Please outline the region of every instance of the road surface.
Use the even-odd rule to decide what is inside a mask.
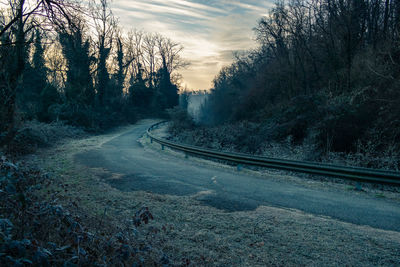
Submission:
[[[317,215],[327,216],[350,223],[388,230],[400,231],[400,203],[391,200],[348,192],[312,189],[285,181],[279,181],[265,177],[259,177],[218,167],[212,165],[208,166],[202,165],[190,159],[186,159],[157,151],[146,149],[138,141],[145,133],[147,128],[154,122],[148,120],[140,122],[128,131],[118,135],[98,148],[75,155],[75,162],[91,168],[103,168],[113,173],[122,175],[122,179],[113,179],[107,180],[112,186],[122,191],[136,191],[141,190],[161,194],[166,194],[182,196],[196,194],[200,192],[207,192],[199,195],[197,199],[203,203],[227,211],[235,211],[252,210],[261,205],[295,209]]]

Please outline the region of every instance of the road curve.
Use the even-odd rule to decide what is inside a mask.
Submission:
[[[210,205],[228,211],[252,210],[262,205],[296,209],[316,215],[328,216],[343,221],[360,225],[367,225],[378,229],[400,231],[400,203],[391,200],[347,192],[312,189],[282,181],[254,176],[217,167],[211,165],[206,167],[188,159],[178,157],[165,153],[161,153],[144,148],[138,141],[154,121],[146,120],[135,125],[128,131],[118,135],[98,148],[75,155],[74,162],[93,168],[104,168],[110,172],[120,174],[122,179],[106,179],[112,186],[122,191],[137,191],[142,190],[160,194],[181,195],[193,195],[203,191],[208,193],[198,194],[197,199],[206,205]]]

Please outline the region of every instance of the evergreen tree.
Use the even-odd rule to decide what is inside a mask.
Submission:
[[[42,91],[40,95],[40,105],[39,109],[38,118],[40,121],[49,122],[53,119],[50,113],[50,107],[56,104],[62,103],[61,102],[61,98],[59,93],[56,87],[50,84],[47,84],[45,88]]]
[[[132,75],[129,90],[129,97],[130,101],[134,106],[139,108],[142,109],[149,108],[151,103],[152,97],[152,93],[151,89],[146,86],[146,81],[143,77],[143,67],[142,69],[140,62],[138,68],[138,74],[137,72],[135,79]]]
[[[26,35],[24,13],[24,1],[20,1],[12,8],[15,15],[14,19],[7,25],[2,28],[0,32],[0,72],[1,106],[0,110],[1,114],[0,129],[0,145],[9,144],[14,137],[17,131],[15,124],[16,105],[17,95],[20,90],[18,89],[21,83],[21,79],[24,73],[27,56]]]
[[[117,44],[118,42],[117,51],[117,71],[115,75],[116,85],[114,91],[114,97],[118,98],[122,98],[125,79],[124,66],[124,56],[123,45],[121,39],[119,38]]]
[[[50,84],[47,79],[48,69],[45,64],[45,59],[44,54],[45,50],[42,43],[42,39],[41,34],[38,29],[36,32],[36,37],[34,45],[34,53],[32,59],[33,73],[35,78],[34,82],[36,82],[36,90],[34,89],[35,96],[38,97],[38,109],[37,118],[41,121],[50,121],[49,109],[52,105],[60,103],[60,96],[57,88]]]
[[[156,88],[156,104],[160,110],[164,110],[175,106],[179,104],[178,87],[174,84],[171,81],[170,73],[167,67],[165,59],[163,59],[163,67],[159,69],[159,70],[156,76],[157,77]]]
[[[118,37],[117,44],[117,49],[116,62],[117,67],[109,82],[107,87],[108,91],[107,96],[107,102],[115,109],[119,109],[121,105],[121,102],[123,98],[123,94],[125,77],[124,54],[122,40]]]
[[[20,87],[20,91],[17,97],[19,106],[19,108],[23,110],[27,114],[28,118],[39,118],[41,116],[38,114],[44,112],[41,105],[41,94],[45,89],[48,85],[47,78],[48,69],[46,68],[45,63],[44,52],[45,50],[42,44],[42,38],[41,34],[39,30],[35,31],[35,36],[33,46],[34,50],[31,63],[26,65],[23,78],[23,82]]]
[[[110,76],[109,72],[107,68],[107,62],[113,47],[114,35],[116,31],[117,26],[117,22],[113,15],[109,4],[109,0],[100,0],[97,5],[95,0],[91,2],[95,28],[97,35],[96,45],[97,53],[97,64],[96,85],[97,97],[98,105],[100,106],[109,104],[113,93],[113,88],[110,88]]]
[[[32,64],[35,71],[40,77],[42,80],[46,80],[47,70],[45,63],[44,52],[45,50],[42,44],[42,38],[41,34],[39,30],[36,31],[34,46],[34,53],[32,59]]]
[[[62,51],[67,63],[67,79],[65,87],[65,94],[67,101],[77,103],[92,105],[94,102],[95,92],[93,87],[92,78],[90,70],[92,59],[89,53],[89,49],[90,45],[88,40],[83,41],[82,30],[83,29],[77,28],[69,33],[64,31],[59,34],[59,39],[62,46]]]
[[[107,92],[107,88],[109,83],[109,75],[106,64],[108,57],[110,53],[111,49],[103,46],[102,45],[99,49],[99,54],[98,65],[96,81],[96,87],[98,94],[98,103],[100,106],[104,104],[105,104],[105,100],[108,96]]]

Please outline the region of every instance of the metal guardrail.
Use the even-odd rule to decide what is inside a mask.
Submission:
[[[153,125],[147,130],[147,134],[150,139],[162,145],[162,147],[166,146],[178,150],[188,153],[216,159],[225,160],[239,164],[243,164],[292,171],[329,176],[331,176],[363,182],[385,183],[389,184],[400,185],[400,172],[379,170],[367,168],[342,166],[319,163],[303,161],[298,161],[282,159],[255,156],[247,155],[248,154],[222,152],[189,145],[184,145],[157,137],[151,134],[151,130],[167,121],[163,121]]]

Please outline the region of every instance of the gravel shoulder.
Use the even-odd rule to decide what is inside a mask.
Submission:
[[[120,180],[121,175],[104,168],[90,168],[74,163],[74,155],[101,147],[105,143],[137,126],[128,126],[107,134],[69,141],[51,148],[39,150],[37,154],[26,157],[27,161],[44,169],[54,180],[51,190],[59,190],[59,200],[67,203],[73,201],[90,214],[96,216],[100,220],[108,220],[121,228],[132,216],[132,212],[143,206],[148,207],[155,218],[138,233],[138,239],[146,240],[153,250],[165,252],[173,266],[257,266],[276,265],[295,266],[299,265],[322,266],[350,265],[357,266],[393,266],[400,265],[400,232],[388,231],[343,222],[327,217],[311,215],[297,210],[263,206],[251,211],[228,212],[204,205],[197,200],[199,194],[205,194],[209,192],[200,192],[193,195],[176,196],[138,191],[121,191],[110,185],[109,179]],[[156,144],[152,144],[144,137],[139,140],[146,151],[160,153],[160,149]],[[383,197],[398,198],[397,193],[385,192]],[[283,176],[298,183],[304,183],[303,179]],[[196,159],[199,164],[218,164],[200,159]],[[317,182],[305,182],[313,187],[322,186]],[[165,149],[163,153],[180,153]],[[344,184],[342,190],[350,190]],[[138,123],[149,123],[149,119]],[[221,168],[235,168],[228,165]]]

